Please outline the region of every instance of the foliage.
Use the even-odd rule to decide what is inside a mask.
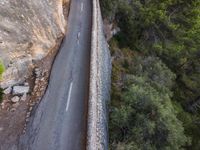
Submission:
[[[200,2],[197,0],[190,1],[168,0],[161,1],[155,0],[116,0],[104,1],[106,0],[101,0],[103,10],[107,9],[106,10],[110,12],[111,16],[115,16],[115,20],[117,21],[121,31],[118,38],[122,44],[123,42],[125,47],[128,46],[133,49],[141,51],[156,51],[156,53],[161,54],[170,55],[169,59],[173,57],[178,58],[177,55],[183,55],[181,59],[184,59],[184,55],[187,55],[189,51],[190,53],[195,52],[199,49],[200,43],[200,34],[199,36],[200,28],[200,8]],[[115,11],[111,9],[113,6]]]
[[[131,87],[138,87],[138,89],[133,92],[139,93],[140,91],[138,83],[137,84],[132,82],[132,78],[142,79],[146,83],[143,88],[146,88],[144,92],[150,92],[148,96],[152,97],[153,88],[163,97],[167,94],[170,102],[177,113],[170,114],[169,117],[174,116],[181,121],[185,130],[185,134],[191,138],[191,146],[187,145],[183,148],[190,149],[199,149],[200,143],[199,121],[200,119],[200,96],[199,92],[200,90],[200,0],[116,0],[100,0],[104,18],[105,17],[112,22],[116,22],[121,31],[110,41],[111,51],[114,58],[113,62],[112,91],[112,100],[111,102],[112,110],[118,109],[120,113],[122,105],[125,108],[127,99],[125,97],[125,93],[130,92]],[[116,149],[142,149],[138,144],[136,139],[133,140],[131,135],[124,140],[116,140],[117,137],[113,139],[114,133],[117,129],[111,127],[113,130],[111,137],[112,141],[110,145],[114,145]],[[128,115],[129,109],[122,111]],[[131,112],[137,108],[130,108]],[[130,124],[136,122],[128,120]],[[110,115],[117,113],[114,110]],[[112,122],[113,118],[111,116],[110,121]],[[163,98],[157,96],[159,100]],[[129,97],[129,101],[134,98]],[[150,88],[145,87],[149,84]],[[127,132],[129,132],[133,134],[132,130]],[[165,106],[162,111],[165,111]],[[145,129],[144,125],[142,129]],[[156,149],[154,146],[152,149]]]
[[[0,60],[0,78],[5,69],[3,64]]]
[[[0,81],[1,79],[2,73],[3,73],[5,69],[3,64],[0,60]],[[1,103],[3,96],[2,98],[3,94],[3,91],[0,87],[0,103]]]
[[[128,146],[130,142],[131,145],[140,149],[175,149],[179,150],[185,143],[187,139],[183,132],[184,130],[182,124],[176,117],[176,113],[171,103],[170,97],[166,94],[164,95],[154,89],[151,85],[146,83],[144,78],[138,77],[133,76],[134,82],[122,96],[123,100],[123,104],[119,108],[115,108],[111,116],[111,133],[112,137],[111,141],[116,141],[125,142]]]
[[[160,89],[162,89],[162,87],[166,89],[170,89],[173,85],[174,80],[175,82],[176,76],[161,60],[157,57],[149,56],[147,57],[134,57],[134,63],[135,65],[130,67],[131,73],[132,74],[137,75],[141,76],[141,75],[147,78],[149,82],[157,88]]]
[[[113,19],[114,19],[116,11],[117,11],[117,1],[115,0],[100,0],[101,3],[100,4],[102,9],[103,15],[103,17],[110,17],[108,18],[112,20]]]
[[[198,91],[199,87],[194,85],[187,87],[187,83],[184,81],[191,81],[199,83],[200,71],[200,25],[200,1],[196,0],[189,1],[171,0],[166,0],[162,1],[154,0],[109,0],[110,1],[101,0],[103,10],[108,11],[107,15],[114,16],[116,21],[121,30],[121,32],[115,37],[119,42],[120,47],[129,47],[134,50],[140,51],[147,54],[156,55],[160,57],[177,75],[178,79],[177,86],[177,95],[175,99],[177,99],[183,102],[188,99],[194,100],[195,98],[199,96]],[[115,7],[114,11],[110,8]]]
[[[113,80],[113,88],[114,90],[117,86],[118,92],[113,93],[119,96],[112,96],[112,111],[110,115],[110,141],[111,149],[123,150],[146,149],[179,149],[187,143],[191,141],[184,134],[184,129],[182,124],[177,118],[177,113],[172,104],[171,100],[172,94],[171,89],[174,81],[176,77],[169,69],[159,58],[151,56],[146,57],[142,56],[137,56],[136,53],[134,58],[133,54],[131,55],[124,55],[114,61],[113,67],[123,68],[123,63],[119,65],[124,60],[122,59],[128,60],[129,64],[131,63],[128,57],[132,56],[132,61],[134,65],[128,65],[129,67],[125,70],[121,69],[116,75],[115,68],[113,71],[114,75],[118,77]],[[120,88],[114,83],[118,83],[121,79],[119,74],[120,71],[124,71],[125,75],[122,88]],[[113,53],[114,56],[118,54],[118,49],[111,44]]]

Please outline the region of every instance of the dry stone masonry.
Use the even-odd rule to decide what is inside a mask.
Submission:
[[[93,17],[92,34],[91,59],[90,82],[89,99],[88,122],[87,148],[89,150],[107,150],[108,148],[108,108],[107,108],[110,97],[111,74],[111,60],[110,53],[109,51],[107,42],[106,42],[103,30],[103,25],[100,8],[98,0],[93,0]]]

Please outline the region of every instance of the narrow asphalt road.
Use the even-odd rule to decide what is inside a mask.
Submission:
[[[27,133],[20,139],[19,148],[21,150],[83,150],[85,149],[87,114],[87,109],[89,77],[89,68],[91,43],[91,36],[92,0],[72,0],[71,3],[70,12],[68,20],[68,24],[67,33],[62,45],[53,65],[50,77],[50,81],[46,92],[41,103],[38,106],[31,118],[27,128]]]

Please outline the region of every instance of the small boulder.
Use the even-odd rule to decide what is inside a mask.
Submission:
[[[6,93],[6,95],[11,93],[12,92],[12,88],[10,87],[6,88],[3,92],[5,95]]]
[[[38,68],[36,68],[35,71],[36,77],[39,77],[41,75],[42,71]]]
[[[26,93],[24,94],[23,95],[21,98],[22,101],[26,101],[27,97],[27,94]]]
[[[32,105],[29,109],[30,113],[31,112],[33,108]]]
[[[11,107],[10,112],[12,112],[16,111],[16,108],[12,108]]]
[[[15,96],[10,100],[14,103],[19,102],[20,98],[17,96]]]
[[[26,82],[25,81],[24,86],[29,86],[29,84],[30,83]]]
[[[13,89],[13,94],[19,95],[17,94],[22,95],[25,93],[28,93],[30,88],[29,86],[14,86]]]
[[[15,103],[11,106],[13,106],[13,108],[17,108],[20,104],[19,103]]]

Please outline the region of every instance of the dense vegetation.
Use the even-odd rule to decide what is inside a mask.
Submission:
[[[0,79],[2,75],[2,73],[3,73],[5,69],[3,64],[0,60]]]
[[[1,79],[2,73],[3,73],[5,69],[3,64],[0,60],[0,81]],[[0,87],[0,104],[2,100],[3,91]]]
[[[110,45],[113,58],[112,93],[110,120],[109,129],[110,127],[110,148],[122,150],[155,149],[191,149],[198,150],[200,146],[200,113],[199,109],[200,105],[200,0],[107,0],[100,0],[104,18],[115,24],[120,28],[120,32],[110,41]]]

